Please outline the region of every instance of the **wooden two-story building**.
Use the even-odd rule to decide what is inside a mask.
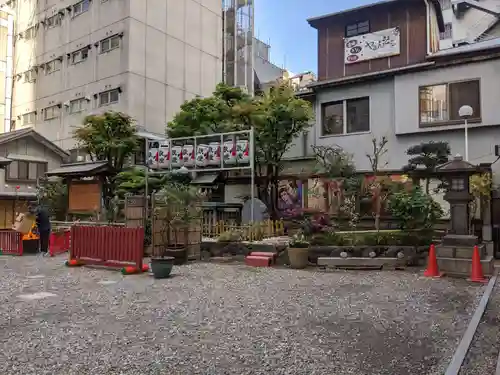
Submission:
[[[392,70],[410,69],[426,62],[426,57],[439,50],[439,33],[445,30],[439,0],[384,0],[372,4],[341,12],[313,18],[308,20],[309,24],[318,30],[318,80],[322,82],[363,74]]]
[[[308,20],[309,24],[318,30],[318,81],[309,86],[309,93],[301,94],[312,99],[316,112],[316,121],[307,141],[313,145],[338,145],[353,153],[358,170],[370,170],[367,154],[371,152],[373,138],[388,138],[387,170],[399,171],[407,162],[406,150],[411,146],[422,142],[444,140],[450,143],[452,154],[465,155],[464,121],[459,115],[459,108],[465,105],[472,107],[473,113],[469,120],[469,136],[468,149],[469,161],[477,164],[492,162],[496,159],[494,146],[500,143],[500,107],[497,99],[500,95],[500,38],[439,51],[439,33],[445,30],[439,0],[384,0],[373,4]],[[495,180],[500,181],[500,173],[495,173]]]

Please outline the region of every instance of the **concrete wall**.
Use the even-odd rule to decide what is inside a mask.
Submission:
[[[481,82],[481,101],[482,123],[469,126],[469,161],[476,164],[495,161],[494,150],[495,144],[500,144],[500,133],[497,126],[500,122],[498,118],[499,110],[497,97],[500,97],[500,87],[496,83],[499,77],[500,60],[465,65],[450,68],[403,75],[381,81],[323,90],[317,94],[316,107],[316,124],[314,128],[314,142],[319,145],[339,145],[352,154],[358,170],[369,170],[370,166],[366,154],[372,151],[371,141],[373,137],[380,139],[383,135],[388,138],[388,152],[384,161],[387,169],[399,169],[408,162],[406,151],[412,145],[430,141],[448,141],[453,154],[464,154],[465,147],[463,125],[443,126],[420,129],[418,125],[418,89],[420,85],[434,84],[471,78],[479,78]],[[366,96],[370,97],[370,132],[336,136],[321,136],[321,114],[320,107],[322,103]],[[500,165],[493,164],[494,171],[498,172]],[[497,172],[495,180],[500,183],[499,175]]]
[[[400,135],[417,132],[424,132],[462,129],[464,125],[446,126],[439,126],[421,129],[418,127],[419,115],[418,87],[421,86],[474,79],[479,79],[481,88],[480,98],[481,100],[481,112],[482,122],[471,126],[492,126],[500,125],[500,121],[498,108],[498,99],[500,96],[500,86],[496,83],[500,76],[500,60],[491,60],[486,62],[474,63],[447,68],[397,76],[394,81],[395,99],[395,113],[396,133]]]
[[[479,37],[479,39],[495,37],[494,36],[499,36],[497,27],[495,25],[494,29],[489,29],[498,22],[498,18],[496,16],[474,8],[469,8],[461,17],[456,17],[451,6],[451,0],[442,1],[443,16],[445,24],[450,23],[452,24],[452,37],[440,41],[440,49],[453,48],[453,43],[468,42],[472,43],[474,39]],[[495,0],[483,0],[479,2],[484,5],[489,6],[495,9],[500,9],[500,4]]]
[[[29,83],[20,78],[16,79],[14,91],[14,114],[17,129],[24,126],[18,115],[37,110],[38,114],[34,126],[38,132],[65,149],[75,147],[71,137],[74,127],[80,124],[84,115],[105,110],[123,111],[136,119],[138,124],[152,132],[163,133],[166,124],[178,110],[181,103],[198,95],[205,96],[210,94],[221,79],[221,52],[222,25],[220,0],[124,0],[92,1],[88,11],[75,17],[64,9],[78,1],[49,0],[40,2],[37,10],[35,1],[18,1],[17,33],[24,31],[29,25],[38,23],[38,34],[33,40],[17,39],[15,62],[16,73],[21,73],[36,65],[45,63],[59,56],[63,57],[60,71],[47,74],[40,70],[36,82]],[[118,103],[99,108],[97,93],[119,87],[121,91]],[[107,37],[122,33],[120,47],[100,54],[99,42]],[[72,114],[64,104],[71,100],[85,97],[90,98],[83,113]],[[47,28],[38,22],[60,10],[66,11],[59,27]],[[89,44],[90,48],[88,60],[73,65],[67,55]],[[60,117],[45,122],[41,110],[55,104],[62,104]]]

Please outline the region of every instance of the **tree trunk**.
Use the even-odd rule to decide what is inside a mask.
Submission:
[[[271,193],[273,208],[273,213],[271,219],[274,220],[278,220],[280,216],[278,201],[278,196],[279,174],[279,170],[278,166],[273,166],[271,177]]]
[[[380,217],[382,200],[381,199],[381,186],[377,186],[375,190],[376,197],[375,198],[375,221],[374,226],[375,224],[375,230],[378,232],[380,229]]]
[[[375,223],[375,228],[377,232],[380,230],[380,210],[381,212],[380,198],[377,198],[376,207]]]

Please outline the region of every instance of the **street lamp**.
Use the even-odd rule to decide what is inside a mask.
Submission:
[[[473,116],[473,108],[468,105],[464,105],[459,108],[459,112],[458,113],[460,118],[464,119],[464,121],[465,127],[464,125],[465,133],[465,161],[469,162],[468,147],[468,122],[467,120]]]

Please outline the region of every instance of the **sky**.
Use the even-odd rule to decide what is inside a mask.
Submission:
[[[308,25],[306,19],[360,6],[374,2],[374,0],[255,0],[255,36],[271,45],[271,61],[277,65],[283,67],[296,74],[307,71],[317,72],[317,31]]]

